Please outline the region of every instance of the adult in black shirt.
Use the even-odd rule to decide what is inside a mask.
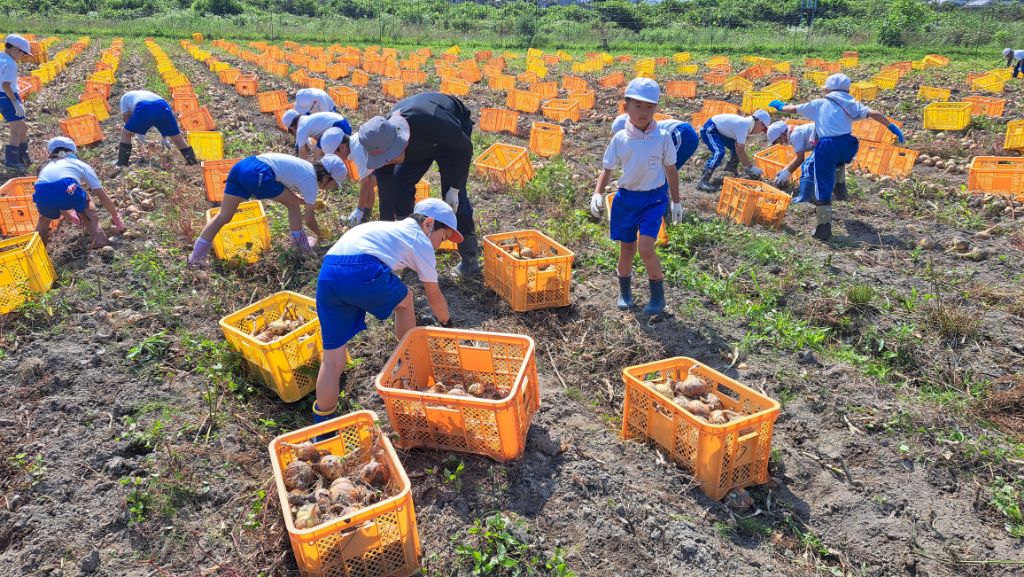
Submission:
[[[400,220],[412,214],[415,202],[415,187],[433,163],[437,163],[441,178],[442,197],[455,211],[459,230],[465,239],[458,247],[462,260],[455,270],[456,275],[478,274],[480,270],[478,242],[473,219],[473,209],[465,190],[473,152],[471,137],[473,125],[469,110],[457,97],[429,91],[412,96],[397,103],[387,118],[379,116],[362,125],[357,135],[352,138],[350,156],[356,164],[360,177],[364,178],[372,172],[377,182],[381,220]]]

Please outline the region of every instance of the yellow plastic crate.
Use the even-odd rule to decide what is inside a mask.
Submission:
[[[927,105],[924,109],[924,128],[930,130],[952,130],[957,131],[966,129],[971,123],[972,104],[968,102],[937,102]]]
[[[812,82],[817,86],[822,87],[829,75],[827,72],[818,71],[814,70],[810,70],[804,72],[803,78]]]
[[[776,98],[787,101],[793,98],[794,94],[794,87],[792,82],[786,80],[782,80],[771,84],[764,88],[764,92],[773,93]]]
[[[315,300],[300,294],[283,290],[222,318],[219,323],[226,340],[245,360],[248,368],[285,402],[296,402],[315,389],[322,348]],[[267,342],[260,341],[255,336],[276,320],[305,320],[298,328],[280,337]]]
[[[257,200],[241,203],[231,221],[223,227],[215,237],[213,243],[214,254],[221,259],[229,259],[237,257],[249,263],[254,263],[258,261],[262,252],[270,247],[270,229],[262,203]],[[219,206],[208,210],[206,214],[207,222],[213,219],[220,211]]]
[[[767,110],[770,102],[779,98],[777,93],[766,91],[748,91],[743,93],[741,108],[741,112],[748,115],[756,110],[761,109]]]
[[[197,159],[202,160],[221,160],[224,158],[223,151],[223,133],[216,131],[196,131],[188,133],[188,140],[190,145],[194,149]]]
[[[850,93],[856,100],[863,102],[868,102],[877,98],[879,87],[872,82],[862,81],[851,84]]]
[[[754,86],[753,83],[745,78],[738,76],[733,76],[725,80],[724,89],[727,92],[734,92],[745,93],[752,90]]]
[[[56,277],[54,269],[40,237],[37,232],[27,234],[0,241],[0,314],[5,314],[17,308],[36,294],[43,293],[50,289]]]
[[[991,93],[1000,93],[1004,92],[1006,80],[1001,76],[997,74],[990,73],[979,77],[972,80],[971,85],[973,90],[990,92]]]
[[[88,114],[93,114],[100,123],[109,118],[109,114],[102,102],[94,99],[88,99],[84,101],[67,107],[68,117],[72,117],[82,116]]]
[[[685,75],[696,75],[699,69],[699,65],[695,64],[679,64],[677,67],[677,73]]]
[[[1005,137],[1004,146],[1004,150],[1024,150],[1024,120],[1016,120],[1008,123]]]
[[[921,86],[917,94],[917,99],[931,101],[940,101],[944,102],[949,100],[951,93],[950,89],[940,88],[925,86]]]
[[[898,73],[891,71],[887,71],[875,75],[872,79],[872,83],[873,83],[883,90],[894,90],[900,78]]]

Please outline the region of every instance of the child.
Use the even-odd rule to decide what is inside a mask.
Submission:
[[[321,112],[337,112],[335,104],[333,100],[328,93],[323,90],[315,88],[307,88],[297,91],[293,108],[296,111],[301,115],[306,115]]]
[[[1011,48],[1004,48],[1003,55],[1007,60],[1007,67],[1013,65],[1012,77],[1016,79],[1019,73],[1024,73],[1024,50],[1015,50]]]
[[[675,165],[677,170],[691,158],[699,144],[699,136],[693,127],[689,123],[673,119],[658,121],[658,127],[668,132],[672,138],[676,151]],[[611,130],[613,135],[627,126],[628,114],[623,113],[614,119]]]
[[[790,145],[795,153],[794,159],[778,172],[774,180],[774,185],[780,188],[787,187],[792,174],[798,167],[802,167],[802,171],[798,195],[794,202],[809,202],[813,194],[813,149],[817,142],[814,123],[808,123],[796,126],[790,126],[784,121],[778,121],[770,125],[767,132],[767,139],[770,144]],[[841,183],[837,180],[834,192],[835,200],[846,200],[847,196],[845,180]],[[812,153],[806,160],[807,152]]]
[[[301,253],[312,254],[315,242],[308,238],[303,228],[303,221],[318,238],[322,237],[314,212],[319,187],[328,189],[332,178],[339,186],[346,177],[347,170],[343,161],[335,156],[327,156],[315,165],[290,155],[281,153],[265,153],[243,159],[232,167],[227,177],[221,209],[217,216],[206,225],[195,242],[192,253],[188,260],[190,265],[198,267],[206,266],[213,239],[223,226],[229,223],[242,202],[251,198],[276,200],[287,208],[292,241]]]
[[[414,270],[422,283],[430,308],[443,327],[450,325],[448,305],[439,288],[435,251],[446,239],[461,244],[464,236],[458,231],[455,212],[441,199],[429,198],[417,203],[411,216],[400,221],[378,221],[354,227],[342,236],[328,252],[319,274],[316,293],[317,314],[320,321],[323,355],[316,386],[316,399],[313,405],[313,421],[319,423],[334,417],[339,396],[339,378],[345,366],[348,341],[366,328],[365,317],[368,312],[383,321],[395,313],[394,332],[399,341],[416,323],[413,295],[395,273],[407,268]]]
[[[832,208],[831,204],[834,187],[837,179],[845,184],[845,165],[853,160],[859,148],[859,141],[851,134],[853,121],[868,118],[885,125],[898,139],[901,144],[905,142],[902,131],[884,115],[863,105],[848,93],[851,81],[845,74],[837,73],[827,79],[825,85],[826,96],[798,105],[787,105],[780,100],[771,101],[770,106],[781,112],[800,114],[814,122],[817,141],[814,151],[814,160],[812,172],[814,199],[816,210],[817,224],[813,237],[823,241],[831,239]]]
[[[182,134],[173,111],[165,99],[154,93],[144,90],[133,90],[125,93],[120,100],[120,110],[125,124],[121,131],[117,160],[115,165],[119,171],[128,165],[132,150],[132,135],[145,135],[150,129],[155,127],[165,139],[169,138],[178,148],[188,165],[199,164],[193,148],[188,144]]]
[[[315,139],[319,148],[319,139],[329,128],[338,128],[347,135],[351,135],[352,129],[346,118],[342,115],[335,112],[319,112],[304,116],[293,110],[287,110],[282,117],[282,121],[288,128],[289,133],[295,135],[295,146],[298,156],[304,160],[309,160],[309,138]]]
[[[651,293],[650,302],[642,309],[649,314],[659,314],[665,310],[664,275],[654,248],[671,193],[671,222],[676,225],[682,221],[683,212],[678,189],[677,152],[671,135],[653,120],[653,115],[657,112],[660,90],[656,82],[648,78],[636,78],[628,84],[625,94],[625,107],[629,120],[624,129],[615,133],[603,157],[603,165],[591,201],[591,213],[600,219],[604,205],[603,192],[615,168],[623,167],[617,195],[610,214],[610,238],[621,243],[617,271],[619,282],[618,308],[625,311],[633,305],[631,282],[633,261],[638,249],[647,271]]]
[[[28,130],[25,121],[26,112],[18,91],[18,75],[17,62],[32,56],[30,43],[18,34],[8,34],[5,39],[5,50],[0,56],[0,113],[10,126],[10,143],[5,148],[5,167],[18,175],[23,175],[31,161],[28,154]]]
[[[66,137],[56,137],[47,142],[48,160],[40,167],[33,197],[39,216],[36,229],[45,245],[49,239],[51,222],[61,217],[62,213],[71,218],[73,210],[83,219],[91,237],[93,249],[110,244],[99,224],[96,207],[83,188],[83,183],[96,195],[111,217],[115,230],[119,234],[125,230],[125,226],[115,206],[104,190],[96,173],[89,165],[77,158],[77,147],[71,139]]]
[[[763,173],[760,168],[754,166],[746,151],[746,143],[750,134],[764,133],[771,122],[770,116],[765,110],[756,110],[750,117],[733,114],[719,114],[709,118],[701,129],[701,139],[712,154],[707,162],[701,179],[695,188],[705,192],[714,192],[719,189],[712,182],[711,178],[724,159],[726,151],[732,153],[724,170],[733,174],[737,173],[738,164],[742,163],[746,170],[746,176],[759,180]]]

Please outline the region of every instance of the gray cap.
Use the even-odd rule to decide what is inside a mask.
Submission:
[[[9,44],[15,46],[23,52],[32,57],[31,47],[30,42],[20,35],[11,33],[7,35],[5,39],[5,44]]]
[[[358,158],[365,158],[365,165],[368,170],[374,170],[383,166],[403,152],[408,145],[410,134],[410,128],[406,119],[398,112],[386,119],[381,116],[374,117],[360,127],[358,134],[359,138],[352,141],[353,155]],[[357,156],[355,150],[358,146],[361,150]]]

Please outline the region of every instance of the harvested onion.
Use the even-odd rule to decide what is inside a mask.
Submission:
[[[289,463],[286,468],[283,475],[286,488],[290,491],[294,489],[306,490],[313,486],[317,479],[316,474],[311,465],[303,461],[297,460]]]
[[[370,460],[360,469],[360,477],[364,482],[373,487],[379,487],[387,483],[389,476],[389,470],[379,462],[375,460]]]
[[[333,455],[328,455],[321,458],[316,466],[318,471],[323,477],[329,481],[333,481],[343,476],[345,467],[345,460],[340,457]]]
[[[308,529],[316,526],[320,523],[316,503],[309,503],[301,507],[296,514],[294,526],[298,529]]]
[[[682,408],[696,416],[707,418],[710,413],[709,407],[704,403],[698,400],[687,400],[681,404]]]

